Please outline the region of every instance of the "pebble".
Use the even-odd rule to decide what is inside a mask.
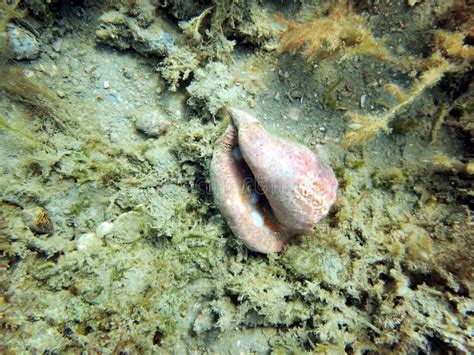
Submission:
[[[288,116],[291,120],[296,121],[298,121],[301,115],[301,109],[300,109],[296,107],[290,107],[288,110]]]
[[[38,234],[51,234],[53,231],[53,224],[47,212],[43,207],[36,206],[31,208],[23,210],[23,219],[25,224],[33,233]]]
[[[87,65],[84,69],[84,71],[88,74],[89,74],[97,67],[93,64],[91,64]]]
[[[248,98],[247,101],[247,102],[249,106],[250,107],[252,108],[256,106],[256,101],[254,97],[252,96]]]
[[[396,47],[396,52],[398,55],[402,55],[406,53],[406,51],[405,47],[401,44]]]
[[[113,229],[113,223],[105,221],[98,226],[96,230],[96,234],[100,237],[104,236],[110,233]]]
[[[101,237],[94,233],[85,233],[87,234],[82,234],[75,242],[77,250],[86,253],[90,253],[96,251],[100,248],[102,247],[102,241]]]
[[[10,49],[13,55],[15,60],[29,60],[38,58],[40,52],[40,48],[38,42],[33,34],[26,30],[22,28],[12,25],[8,25],[8,37],[10,45]]]
[[[59,53],[61,51],[62,47],[62,39],[58,39],[52,44],[52,48],[55,52]]]
[[[363,125],[356,123],[352,123],[348,125],[349,128],[353,130],[357,130],[363,127],[361,126]]]
[[[131,211],[121,214],[113,223],[113,227],[111,232],[106,235],[106,239],[113,242],[120,244],[124,244],[131,243],[138,240],[138,239],[142,238],[144,229],[146,228],[144,221],[144,216],[140,213],[135,211]]]
[[[150,111],[142,114],[135,122],[136,128],[146,135],[152,137],[158,137],[165,133],[169,127],[171,123],[167,119],[163,117],[163,114],[158,111]]]

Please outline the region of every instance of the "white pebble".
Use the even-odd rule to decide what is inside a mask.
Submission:
[[[348,125],[349,128],[353,130],[357,130],[363,127],[361,126],[363,125],[356,123],[352,123]]]
[[[91,252],[96,250],[101,247],[102,247],[102,241],[99,236],[98,236],[94,233],[85,233],[87,234],[82,234],[76,241],[76,248],[78,251],[87,252]]]
[[[96,230],[96,234],[100,237],[102,237],[109,233],[113,230],[113,223],[109,222],[103,222],[98,226]]]

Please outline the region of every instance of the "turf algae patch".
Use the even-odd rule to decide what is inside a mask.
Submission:
[[[18,68],[6,66],[0,70],[0,88],[10,95],[12,99],[26,105],[31,111],[31,115],[38,115],[42,120],[51,119],[60,130],[67,133],[71,133],[71,120],[69,114],[66,109],[56,96],[52,92],[36,82],[32,79],[26,77],[24,73]]]

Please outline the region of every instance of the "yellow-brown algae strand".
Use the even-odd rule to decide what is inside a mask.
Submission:
[[[23,210],[23,219],[26,225],[33,233],[38,234],[52,234],[54,230],[53,223],[49,216],[47,212],[43,207],[37,206]]]
[[[210,181],[215,203],[219,209],[235,236],[239,239],[251,250],[264,253],[278,252],[282,251],[287,241],[287,237],[280,229],[270,212],[261,205],[258,194],[252,187],[253,179],[248,168],[242,158],[237,142],[237,131],[231,123],[222,136],[218,139],[211,163],[210,172]]]
[[[300,144],[288,141],[269,133],[258,120],[247,112],[234,108],[229,108],[232,119],[238,130],[238,142],[244,160],[251,170],[256,180],[261,187],[279,224],[290,234],[310,234],[318,221],[327,214],[336,197],[336,192],[338,184],[334,173],[331,168],[327,166],[308,148]]]

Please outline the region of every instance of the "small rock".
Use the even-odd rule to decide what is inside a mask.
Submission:
[[[86,253],[92,253],[96,251],[100,248],[101,248],[103,243],[101,237],[94,233],[85,233],[87,234],[82,234],[76,241],[76,249],[79,251]]]
[[[9,25],[8,28],[8,36],[10,45],[10,49],[13,55],[15,60],[29,60],[38,58],[40,51],[38,42],[33,34],[26,30],[17,26]]]
[[[352,123],[348,125],[349,128],[353,130],[357,130],[363,127],[361,124],[356,123]]]
[[[156,169],[162,174],[169,172],[176,168],[177,164],[176,160],[172,153],[169,152],[168,148],[164,147],[155,147],[147,150],[144,154],[145,159]]]
[[[366,99],[367,101],[367,96],[368,95],[364,94],[360,96],[360,101],[359,103],[361,108],[364,108],[365,107]]]
[[[62,47],[62,43],[63,43],[61,38],[57,39],[52,45],[52,49],[56,52],[59,53],[61,51]]]
[[[88,74],[89,74],[96,68],[95,64],[88,64],[90,65],[86,65],[84,69],[84,71]]]
[[[250,96],[247,100],[247,102],[249,106],[250,107],[252,108],[256,106],[256,101],[254,97],[252,96]]]
[[[402,55],[406,53],[406,51],[405,47],[401,44],[399,44],[396,48],[396,52],[398,55]]]
[[[146,228],[146,219],[143,215],[138,212],[134,211],[130,211],[122,214],[114,221],[112,231],[105,236],[108,241],[112,241],[118,244],[126,244],[134,242],[140,239]]]
[[[136,128],[142,132],[146,135],[152,137],[158,137],[165,133],[169,127],[171,123],[165,118],[163,116],[159,111],[150,111],[142,114],[142,116],[137,119],[135,123],[136,124]]]
[[[23,218],[24,222],[29,229],[34,233],[39,234],[51,234],[53,231],[53,224],[46,210],[41,207],[37,206],[23,210]]]
[[[198,335],[200,335],[213,328],[215,322],[214,319],[212,312],[209,308],[204,308],[198,315],[195,320],[193,326],[193,331]]]
[[[113,223],[105,221],[98,226],[96,230],[96,234],[100,237],[102,237],[108,234],[113,231]]]
[[[288,115],[290,119],[294,121],[298,121],[300,117],[301,113],[301,109],[300,109],[296,107],[290,107],[288,110]]]

